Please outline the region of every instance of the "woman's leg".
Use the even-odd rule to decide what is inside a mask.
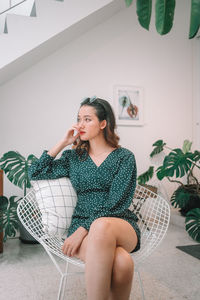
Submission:
[[[130,294],[132,285],[134,269],[134,264],[132,259],[130,255],[125,249],[121,247],[117,247],[115,251],[115,256],[113,266],[112,274],[111,289],[110,296],[109,300],[125,300],[129,299]]]
[[[132,267],[127,268],[127,262],[125,268],[128,269],[129,277],[132,277],[130,269],[134,268],[124,251],[129,252],[134,249],[137,243],[137,237],[135,231],[129,223],[119,218],[110,218],[104,217],[95,220],[91,226],[87,238],[85,238],[77,254],[78,257],[85,261],[86,265],[86,283],[88,298],[88,300],[109,300],[110,290],[112,291],[112,297],[116,297],[119,283],[123,288],[124,298],[120,298],[124,300],[129,299],[130,288],[131,286],[130,281],[126,286],[117,275],[117,268],[122,267],[119,259],[129,261]],[[117,246],[123,248],[123,250],[116,250]]]

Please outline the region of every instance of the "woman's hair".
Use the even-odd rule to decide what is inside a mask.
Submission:
[[[98,98],[95,97],[91,98],[85,98],[81,103],[80,108],[83,106],[89,106],[94,108],[97,117],[100,122],[104,120],[108,121],[106,126],[103,130],[104,137],[107,143],[114,148],[118,148],[120,147],[118,143],[119,142],[119,138],[117,134],[115,133],[116,123],[115,116],[112,109],[111,105],[105,100]],[[81,157],[85,151],[86,150],[87,158],[89,151],[89,142],[87,141],[81,141],[79,138],[75,144],[77,154]]]

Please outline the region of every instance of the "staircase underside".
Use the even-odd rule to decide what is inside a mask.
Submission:
[[[1,55],[0,62],[0,85],[4,84],[4,83],[18,75],[42,59],[48,56],[79,36],[83,34],[93,28],[97,25],[104,22],[119,11],[125,7],[124,1],[120,0],[113,1],[106,1],[110,3],[97,10],[68,27],[40,43],[40,44],[30,49],[14,60],[7,63],[1,67],[3,63],[2,57]],[[28,18],[21,16],[14,16],[17,18]],[[0,36],[0,49],[2,40]],[[9,36],[9,34],[5,35],[3,36]],[[30,19],[35,19],[34,17]],[[51,22],[51,19],[48,21]],[[1,54],[1,48],[0,51]]]

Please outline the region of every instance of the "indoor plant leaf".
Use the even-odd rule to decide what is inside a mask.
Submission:
[[[192,155],[191,159],[195,162],[200,162],[200,151],[195,150],[193,154]],[[196,165],[199,169],[200,168],[200,164],[199,166],[197,165]]]
[[[163,151],[164,147],[164,146],[167,144],[162,141],[164,140],[160,140],[156,141],[153,145],[155,147],[153,151],[151,152],[150,157],[152,157],[157,154],[158,154]]]
[[[14,237],[15,236],[19,226],[18,223],[17,209],[18,201],[22,199],[21,198],[17,196],[12,196],[8,199],[7,197],[3,196],[0,197],[0,201],[1,205],[0,206],[2,210],[1,209],[2,219],[1,226],[2,226],[4,233],[4,242],[6,241],[8,236],[10,237]]]
[[[194,37],[197,33],[199,29],[200,25],[200,0],[191,0],[191,7],[190,24],[189,37],[190,39]]]
[[[27,160],[19,153],[15,151],[10,151],[6,153],[0,158],[0,168],[4,171],[7,176],[7,177],[12,183],[21,188],[24,189],[25,193],[23,194],[26,194],[26,188],[30,188],[31,186],[30,181],[28,175],[28,168],[32,163],[33,161],[37,159],[33,154],[29,155]]]
[[[128,7],[132,4],[133,0],[125,0],[126,4],[127,8]]]
[[[147,171],[139,176],[138,179],[138,183],[140,184],[144,184],[150,180],[153,176],[154,171],[154,167],[150,166],[148,170],[149,171]]]
[[[191,150],[192,142],[191,142],[188,140],[184,140],[183,146],[182,150],[184,154],[190,151]]]
[[[167,34],[171,29],[173,25],[174,14],[175,8],[175,0],[156,0],[155,12],[156,20],[156,28],[158,33],[162,35]]]
[[[187,173],[190,169],[193,163],[190,158],[192,157],[192,153],[188,152],[189,153],[184,154],[181,149],[177,148],[178,149],[175,149],[166,156],[163,162],[163,165],[158,168],[157,171],[157,176],[159,180],[161,180],[165,177],[173,177],[175,174],[176,178],[181,177],[182,177],[187,174]]]
[[[195,241],[200,242],[200,208],[195,208],[191,210],[187,213],[185,220],[186,227],[186,230],[189,234]]]
[[[152,6],[152,0],[137,0],[137,14],[140,25],[146,29],[149,30],[149,26],[151,18]]]
[[[170,200],[172,204],[175,208],[178,207],[178,208],[182,208],[186,207],[190,199],[190,195],[186,189],[185,190],[184,186],[180,186],[173,194]]]

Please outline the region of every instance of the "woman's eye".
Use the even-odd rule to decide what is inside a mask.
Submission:
[[[88,122],[92,120],[88,118],[87,118],[85,119],[87,123]]]

